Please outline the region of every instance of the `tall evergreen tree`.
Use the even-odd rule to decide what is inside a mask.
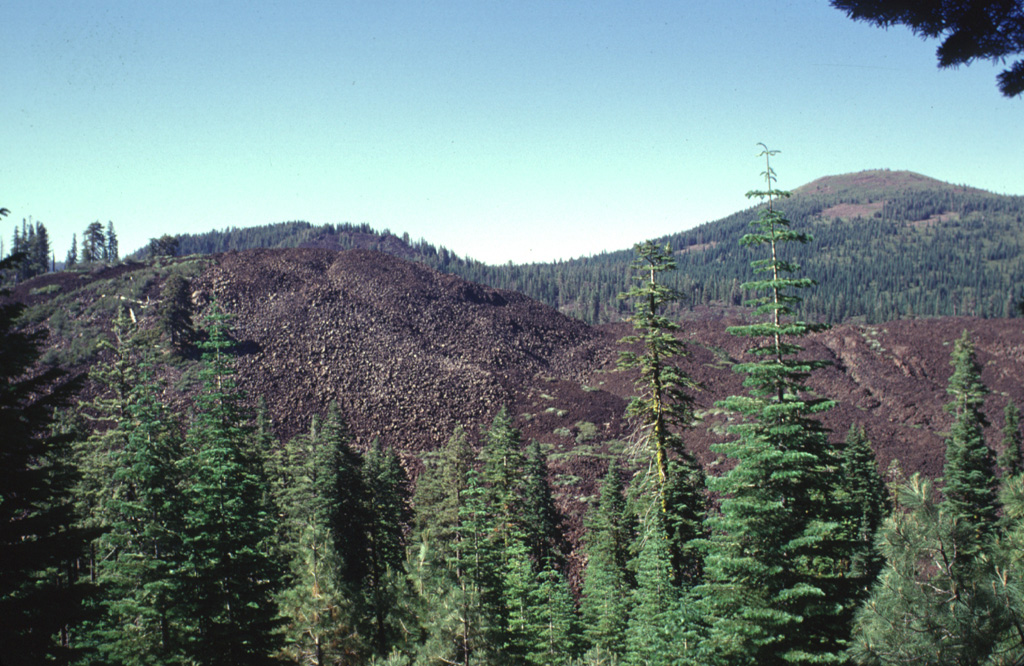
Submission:
[[[95,484],[101,487],[94,516],[105,532],[97,541],[96,577],[104,598],[105,615],[96,623],[89,637],[96,645],[102,663],[142,664],[182,662],[186,659],[186,645],[196,629],[186,611],[189,604],[187,580],[180,574],[184,560],[184,503],[180,465],[183,454],[181,432],[175,418],[157,396],[152,363],[153,350],[136,350],[130,337],[131,325],[122,312],[115,325],[115,342],[108,345],[117,360],[109,366],[115,371],[101,376],[113,383],[114,399],[107,402],[110,431],[120,433],[105,443],[116,442],[116,448],[98,447],[111,459],[110,469],[93,466],[101,475]],[[138,374],[126,374],[123,359],[140,367]],[[127,391],[122,399],[116,394],[125,387]],[[128,380],[128,387],[116,385]]]
[[[84,544],[90,535],[74,527],[75,518],[70,493],[73,475],[64,439],[48,435],[54,407],[64,404],[75,385],[67,382],[60,370],[54,369],[37,376],[27,372],[39,357],[43,336],[17,330],[17,319],[24,307],[19,304],[1,304],[0,309],[0,543],[0,653],[8,664],[68,663],[74,656],[71,637],[84,613],[83,599],[91,594],[91,586],[76,573],[75,564],[84,553]],[[10,260],[0,261],[0,271],[10,267]]]
[[[679,631],[676,614],[680,600],[680,588],[674,584],[668,534],[665,525],[666,513],[649,504],[640,521],[638,552],[634,562],[637,584],[632,594],[626,638],[625,664],[635,665],[668,666],[675,663],[678,652],[674,639]]]
[[[106,240],[102,224],[98,221],[94,221],[88,225],[83,234],[81,253],[81,262],[86,263],[104,260]]]
[[[280,513],[281,549],[290,566],[289,582],[278,595],[278,603],[285,618],[286,656],[298,663],[308,663],[321,666],[340,662],[365,653],[365,647],[356,627],[354,589],[343,580],[344,565],[339,544],[346,536],[336,531],[339,515],[352,507],[345,507],[341,489],[350,452],[344,438],[326,436],[315,417],[309,432],[293,439],[276,454],[282,481],[276,488],[275,503]]]
[[[984,429],[989,424],[982,410],[987,389],[981,381],[981,369],[975,357],[974,346],[966,331],[955,343],[951,363],[954,369],[946,391],[954,398],[945,408],[955,417],[947,442],[943,480],[944,508],[957,522],[965,537],[958,555],[973,558],[994,529],[999,509],[997,494],[998,484],[994,471],[995,465],[993,453],[985,442]]]
[[[686,353],[684,344],[675,336],[680,326],[669,319],[663,311],[671,303],[680,299],[680,294],[662,283],[662,273],[676,269],[669,247],[661,248],[651,240],[635,246],[636,258],[631,266],[638,284],[620,297],[634,300],[634,313],[631,318],[636,334],[623,338],[621,342],[642,344],[642,352],[625,351],[620,353],[619,368],[624,369],[639,368],[640,375],[636,383],[639,394],[632,399],[627,409],[627,415],[639,419],[644,438],[654,455],[658,481],[657,490],[665,510],[664,496],[670,452],[682,452],[683,446],[676,429],[686,427],[692,418],[690,406],[692,401],[685,389],[694,388],[694,382],[679,369],[675,362]]]
[[[1024,439],[1021,434],[1020,423],[1020,410],[1011,399],[1007,403],[1004,412],[1004,426],[1002,432],[1002,439],[1003,451],[1000,456],[999,461],[1006,475],[1017,476],[1024,473]]]
[[[175,274],[168,277],[161,292],[161,299],[158,309],[159,325],[161,330],[168,338],[173,352],[182,355],[195,339],[195,333],[193,325],[193,307],[188,280],[179,274]]]
[[[78,260],[77,234],[73,234],[73,239],[64,263],[64,268],[68,269],[77,264]]]
[[[118,239],[112,221],[108,221],[105,232],[104,253],[104,260],[110,262],[116,262],[119,258],[119,254]]]
[[[631,522],[627,514],[620,466],[617,458],[613,458],[601,486],[599,500],[588,516],[584,544],[586,559],[580,604],[585,636],[593,657],[622,656],[626,640],[626,632],[632,581],[628,568],[629,546],[632,539]]]
[[[410,523],[411,511],[409,504],[408,478],[397,455],[391,450],[385,450],[378,439],[374,441],[363,459],[362,477],[366,492],[367,533],[369,538],[368,574],[362,585],[368,610],[369,629],[367,633],[376,655],[385,656],[393,646],[403,645],[411,639],[405,627],[413,626],[408,599],[411,593],[405,569],[405,534]]]
[[[534,440],[527,446],[523,462],[520,520],[529,556],[539,570],[549,564],[556,569],[562,568],[565,563],[567,547],[562,531],[562,517],[555,505],[554,498],[548,480],[548,472],[547,459],[538,442]]]
[[[185,490],[189,506],[186,516],[186,570],[192,578],[192,613],[199,626],[198,636],[190,643],[190,657],[204,665],[268,663],[279,643],[277,607],[272,597],[282,581],[278,564],[268,556],[268,545],[272,532],[272,517],[264,500],[267,494],[261,464],[247,456],[247,440],[252,434],[243,412],[240,393],[234,384],[227,319],[215,302],[206,318],[208,340],[203,343],[202,389],[196,400],[196,417],[186,436],[185,469],[189,482]]]
[[[881,530],[878,544],[886,562],[872,593],[858,613],[850,655],[855,664],[891,666],[913,664],[970,666],[991,663],[1013,663],[1022,656],[1019,569],[1011,579],[1006,571],[997,569],[991,560],[974,559],[970,568],[956,558],[964,536],[954,513],[947,510],[931,483],[915,475],[899,489],[896,508]],[[1011,652],[995,662],[987,661],[1010,634],[1015,634],[1016,656]]]
[[[719,664],[837,663],[848,632],[838,611],[844,600],[824,598],[833,579],[841,574],[841,563],[848,554],[836,550],[832,479],[836,471],[823,427],[813,416],[833,405],[829,400],[812,396],[803,381],[821,362],[798,359],[799,345],[790,340],[822,327],[795,319],[793,308],[800,300],[791,290],[811,286],[811,279],[792,277],[799,266],[782,258],[782,246],[788,242],[807,243],[811,236],[791,229],[789,220],[774,205],[789,194],[775,189],[775,173],[769,160],[776,152],[764,148],[766,190],[747,193],[765,202],[751,232],[740,241],[745,246],[766,246],[770,258],[753,261],[754,270],[765,278],[743,284],[744,289],[764,293],[752,301],[764,322],[729,328],[730,333],[759,341],[748,351],[756,360],[735,367],[747,376],[748,395],[727,397],[718,406],[743,421],[729,428],[737,439],[712,448],[736,461],[729,473],[708,479],[708,487],[722,497],[718,514],[710,516],[705,565],[706,582],[697,588],[704,602],[708,633],[701,647],[704,662]]]
[[[843,519],[844,538],[851,542],[851,553],[849,571],[847,577],[865,592],[870,588],[882,565],[882,560],[875,547],[876,533],[892,509],[885,483],[878,471],[876,458],[863,426],[852,425],[840,453],[840,481],[838,503],[846,509]]]
[[[420,620],[424,635],[418,654],[421,663],[465,663],[467,657],[468,627],[474,626],[466,596],[471,588],[465,581],[466,570],[464,566],[465,544],[460,540],[466,533],[462,528],[470,472],[472,468],[473,454],[464,430],[459,427],[440,450],[425,457],[425,467],[417,482],[414,498],[415,520],[410,549],[411,573],[420,602]]]
[[[951,362],[954,367],[947,390],[954,399],[946,406],[954,421],[948,437],[941,503],[930,483],[915,476],[899,490],[900,503],[879,538],[886,565],[874,590],[858,617],[852,656],[861,663],[984,664],[1008,630],[1021,626],[1020,605],[1012,602],[1012,588],[1007,586],[1008,576],[1020,572],[997,568],[999,504],[992,452],[985,443],[983,429],[987,424],[981,409],[986,393],[972,343],[966,332],[955,344]]]

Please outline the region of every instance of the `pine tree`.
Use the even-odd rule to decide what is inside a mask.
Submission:
[[[947,407],[954,419],[947,443],[941,503],[931,484],[916,475],[899,490],[899,504],[878,539],[886,564],[869,600],[858,614],[852,657],[862,663],[982,664],[1007,634],[1023,625],[1018,593],[1008,584],[1011,572],[1016,579],[1020,571],[999,568],[999,505],[993,457],[983,438],[985,419],[981,410],[987,390],[983,384],[971,341],[965,332],[955,344],[951,362],[954,368],[947,390],[954,397]]]
[[[747,375],[748,396],[732,396],[717,404],[742,421],[729,429],[737,439],[712,447],[736,462],[724,476],[708,478],[708,487],[722,497],[719,512],[708,519],[711,533],[706,546],[705,583],[697,588],[705,606],[708,634],[700,649],[707,664],[829,663],[838,660],[847,632],[838,609],[846,605],[843,600],[825,598],[847,554],[836,547],[832,482],[836,464],[830,455],[824,428],[812,416],[832,406],[832,401],[812,396],[804,382],[809,373],[823,363],[797,358],[801,347],[790,340],[822,327],[795,319],[793,309],[800,300],[791,290],[811,286],[812,280],[791,276],[800,267],[780,256],[784,243],[808,243],[810,235],[792,230],[786,217],[775,206],[776,200],[789,195],[774,188],[775,176],[769,159],[777,152],[765,148],[761,154],[766,160],[766,190],[747,194],[765,201],[753,230],[741,239],[743,246],[767,246],[771,258],[753,261],[754,270],[767,276],[743,285],[745,290],[765,293],[751,302],[765,322],[729,328],[730,333],[760,341],[748,351],[757,360],[736,366]]]
[[[267,552],[272,532],[272,517],[263,500],[267,494],[261,464],[248,458],[246,439],[253,434],[245,422],[230,358],[227,318],[214,303],[206,319],[208,339],[203,345],[202,389],[196,400],[196,417],[186,436],[185,469],[189,482],[185,490],[189,507],[186,514],[186,571],[192,576],[192,611],[200,630],[189,646],[190,656],[202,665],[267,663],[279,644],[277,610],[273,597],[281,582],[281,572]]]
[[[1003,450],[998,462],[1006,475],[1017,476],[1024,473],[1024,439],[1021,434],[1020,425],[1020,410],[1012,400],[1008,400],[1007,404],[1004,410],[1004,427],[1002,431],[1003,436],[1002,440]]]
[[[1007,636],[1016,635],[1016,658],[1012,652],[996,663],[1012,663],[1022,655],[1019,577],[1008,581],[1007,572],[978,559],[968,570],[956,561],[963,534],[954,515],[940,503],[932,483],[915,475],[899,488],[896,509],[881,530],[878,544],[886,562],[871,595],[858,613],[850,655],[854,663],[891,666],[899,664],[978,665],[986,663],[993,651],[1004,644]]]

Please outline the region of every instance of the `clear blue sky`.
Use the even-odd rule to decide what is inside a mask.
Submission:
[[[996,67],[984,62],[956,70],[937,70],[933,42],[924,42],[902,29],[883,30],[851,21],[824,0],[678,2],[460,1],[176,2],[11,0],[0,11],[0,204],[13,212],[1,225],[6,248],[19,220],[28,216],[47,225],[59,259],[89,221],[113,222],[127,253],[156,235],[295,220],[370,223],[492,263],[553,260],[625,248],[647,238],[687,229],[747,207],[743,193],[760,185],[756,142],[782,150],[775,163],[781,188],[796,187],[821,176],[875,168],[905,169],[1006,194],[1024,194],[1024,100],[1006,100],[995,89]]]

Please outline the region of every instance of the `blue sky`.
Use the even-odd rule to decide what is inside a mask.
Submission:
[[[824,0],[681,2],[460,1],[404,2],[136,2],[13,0],[0,11],[5,34],[0,40],[0,204],[13,212],[0,226],[6,247],[22,217],[45,223],[59,258],[90,221],[113,221],[125,253],[158,235],[295,220],[370,223],[491,263],[545,261],[622,249],[644,239],[686,229],[747,207],[744,193],[759,186],[758,141],[782,151],[775,161],[780,187],[793,188],[825,175],[875,168],[905,169],[1006,194],[1024,194],[1024,100],[1006,100],[995,89],[996,67],[984,62],[951,71],[935,68],[935,42],[922,41],[903,29],[883,30],[851,21]]]

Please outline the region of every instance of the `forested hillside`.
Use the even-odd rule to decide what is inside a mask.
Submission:
[[[693,317],[682,323],[671,284],[678,260],[708,250],[669,251],[654,241],[639,245],[626,269],[632,280],[630,321],[593,327],[512,291],[491,288],[380,252],[329,249],[335,231],[292,225],[313,247],[165,257],[180,241],[159,238],[152,261],[101,261],[29,278],[0,293],[0,471],[0,653],[10,664],[292,664],[491,665],[979,664],[1009,666],[1024,659],[1024,442],[1020,422],[1024,334],[1016,320],[951,317],[829,326],[799,316],[802,294],[820,291],[792,259],[812,243],[808,227],[830,228],[891,202],[833,203],[797,223],[787,217],[770,168],[755,221],[738,243],[753,258],[741,288],[750,307],[690,305]],[[796,203],[835,196],[841,181],[826,181],[797,196]],[[349,228],[351,238],[409,248],[407,240]],[[963,205],[958,213],[930,214],[924,228],[975,215]],[[0,270],[16,270],[20,255],[0,261]]]
[[[856,318],[867,323],[922,316],[954,316],[1003,317],[1016,315],[1024,290],[1024,197],[1001,196],[966,187],[954,186],[908,172],[872,171],[820,179],[795,190],[792,198],[780,204],[794,222],[812,233],[815,240],[793,251],[805,274],[820,285],[803,303],[803,316],[832,323]],[[628,249],[557,263],[492,266],[458,256],[448,249],[374,230],[368,225],[311,225],[298,222],[179,236],[179,254],[210,253],[261,247],[316,247],[377,249],[494,287],[518,291],[590,323],[618,321],[629,309],[617,296],[630,288],[627,268],[633,252]],[[686,296],[681,309],[710,304],[741,305],[743,298],[740,288],[753,254],[736,243],[757,211],[752,208],[657,241],[670,244],[679,268],[669,284]]]

